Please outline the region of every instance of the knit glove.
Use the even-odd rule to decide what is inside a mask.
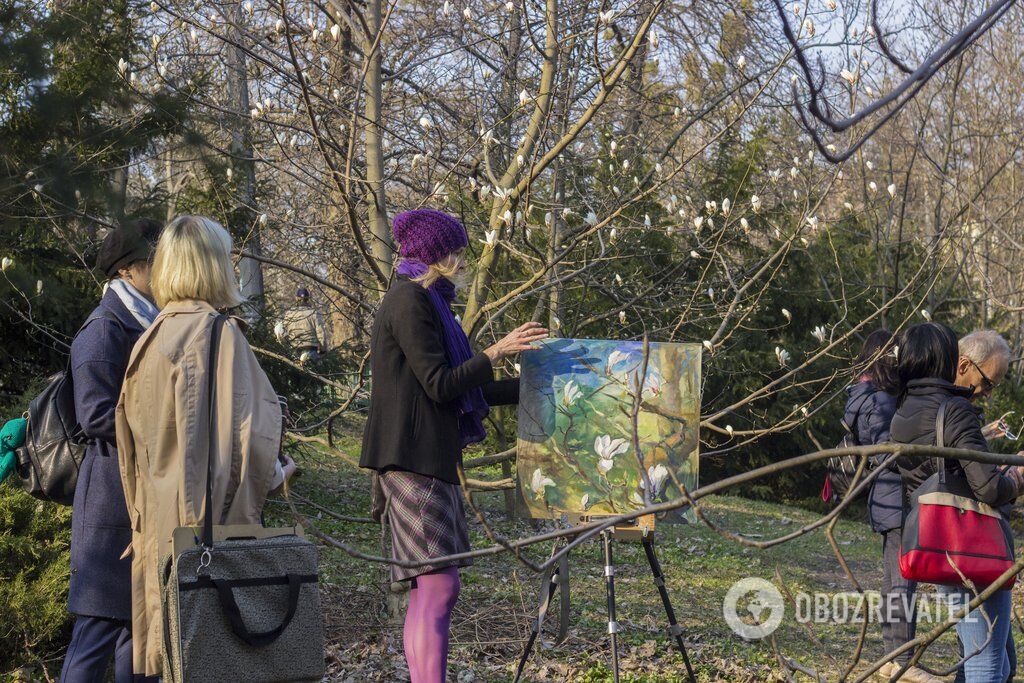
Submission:
[[[16,459],[15,450],[25,444],[27,421],[23,418],[18,418],[5,423],[0,432],[0,484],[15,470]]]

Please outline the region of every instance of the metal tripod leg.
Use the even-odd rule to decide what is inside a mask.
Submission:
[[[602,535],[604,547],[606,585],[607,592],[608,624],[608,630],[611,642],[613,673],[613,683],[619,683],[620,678],[617,642],[617,634],[619,630],[619,626],[616,620],[616,613],[614,583],[614,567],[612,553],[612,537],[610,532],[606,530]]]
[[[676,642],[684,661],[690,683],[696,683],[696,681],[682,636],[683,630],[679,625],[665,585],[664,575],[654,549],[653,538],[647,536],[642,541],[645,553],[653,575],[654,582],[658,589],[669,623],[669,632]]]
[[[551,601],[560,584],[560,565],[556,564],[552,568],[551,573],[546,586],[542,586],[539,602],[538,615],[531,628],[531,633],[526,644],[518,665],[514,681],[518,683],[540,632]]]

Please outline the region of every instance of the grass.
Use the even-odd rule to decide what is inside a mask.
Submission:
[[[781,578],[789,591],[835,595],[851,589],[821,530],[765,550],[741,546],[701,524],[659,526],[658,551],[698,680],[759,681],[786,680],[775,653],[767,640],[747,641],[732,633],[722,616],[722,601],[731,584],[744,577]],[[484,558],[463,572],[463,587],[453,624],[449,674],[455,682],[510,680],[536,609],[539,578],[507,553]],[[355,560],[340,550],[325,547],[322,554],[322,581],[329,638],[329,667],[332,681],[395,681],[407,676],[402,652],[401,623],[388,617],[389,583],[384,565]],[[549,627],[527,668],[527,681],[611,681],[601,546],[590,542],[571,554],[572,617],[567,642],[553,646]],[[685,668],[666,631],[667,622],[640,545],[625,542],[615,544],[618,621],[623,629],[618,643],[625,682],[684,681]],[[297,456],[303,471],[292,486],[295,493],[343,515],[365,516],[369,507],[369,478],[354,465],[359,449],[355,437],[339,440],[337,454],[304,446]],[[775,639],[783,655],[834,680],[851,658],[860,633],[860,624],[799,624],[790,603]],[[702,508],[716,525],[761,540],[783,535],[816,518],[814,511],[731,496],[705,498]],[[858,578],[868,590],[880,584],[880,538],[863,522],[844,518],[835,529],[840,548]],[[301,509],[321,531],[372,554],[386,554],[378,525],[343,522],[308,506]],[[555,527],[549,522],[536,523],[506,518],[501,493],[479,494],[476,499],[497,531],[510,539]],[[863,662],[883,654],[878,624],[869,624]],[[950,633],[926,657],[935,666],[952,662]],[[471,537],[475,548],[490,545],[480,525],[471,519]],[[280,503],[272,504],[268,522],[288,520],[287,509]],[[552,546],[535,546],[528,554],[535,560],[545,559]]]

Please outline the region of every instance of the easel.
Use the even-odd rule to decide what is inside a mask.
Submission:
[[[615,567],[613,561],[613,541],[641,542],[656,586],[659,592],[669,624],[668,632],[675,641],[682,656],[690,683],[696,682],[682,636],[683,630],[679,625],[665,585],[664,575],[654,547],[654,531],[655,519],[653,514],[636,519],[636,524],[610,527],[601,533],[603,549],[608,618],[608,632],[611,640],[613,680],[618,683],[620,679],[617,634],[621,631],[616,618],[615,583]],[[530,635],[519,662],[514,681],[518,683],[543,625],[543,621],[551,601],[558,587],[563,585],[563,600],[567,601],[568,562],[566,561],[556,565],[543,577],[539,600],[538,615],[532,626]],[[577,525],[590,520],[582,515],[569,516],[570,523]],[[560,640],[564,638],[564,629],[560,634]]]

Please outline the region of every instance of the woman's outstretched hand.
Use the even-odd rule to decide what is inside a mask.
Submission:
[[[498,364],[502,359],[533,348],[533,343],[548,337],[548,330],[536,322],[527,322],[514,330],[492,346],[484,350],[493,365]]]

